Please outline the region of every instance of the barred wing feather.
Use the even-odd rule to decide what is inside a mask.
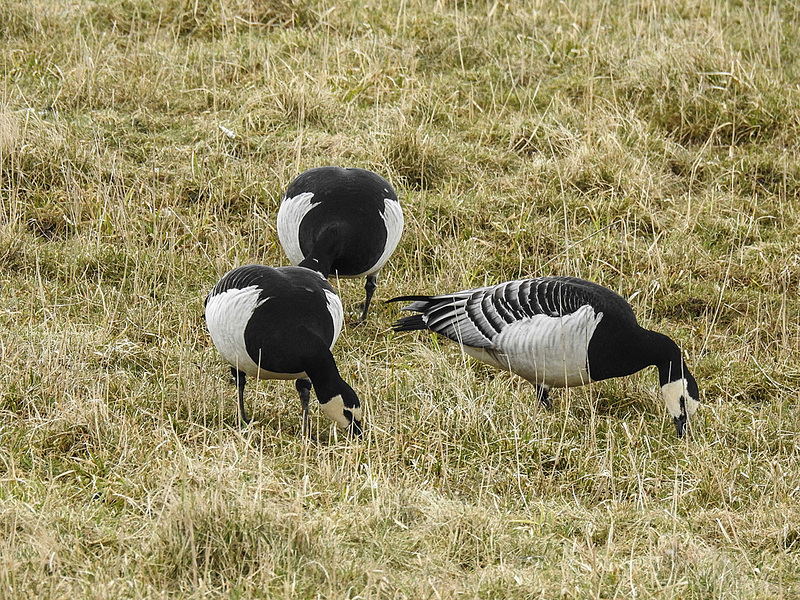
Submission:
[[[568,281],[550,278],[512,281],[489,287],[477,288],[451,294],[427,297],[417,296],[398,298],[415,301],[402,310],[423,313],[420,317],[424,326],[458,343],[478,348],[491,348],[497,335],[508,325],[540,315],[551,317],[561,317],[576,311],[587,302],[569,286]],[[403,320],[407,325],[413,322],[414,317],[408,317]]]

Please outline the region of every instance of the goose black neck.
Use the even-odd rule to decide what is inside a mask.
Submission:
[[[630,375],[650,366],[656,366],[659,370],[662,385],[680,377],[667,374],[680,372],[681,358],[680,350],[673,340],[663,334],[642,328],[636,324],[627,324],[623,327],[609,319],[603,319],[589,344],[589,361],[592,379],[599,380]]]
[[[331,261],[318,258],[312,254],[300,262],[298,266],[310,269],[319,273],[326,279],[329,277],[331,268]]]
[[[316,271],[322,274],[324,278],[328,278],[331,272],[333,264],[341,255],[343,251],[342,245],[343,243],[341,233],[336,228],[330,227],[320,232],[314,241],[310,251],[307,252],[307,257],[299,265]]]
[[[670,338],[662,333],[646,330],[650,348],[652,348],[651,363],[658,367],[660,384],[662,386],[680,379],[686,377],[688,370],[683,360],[681,351],[677,344]]]
[[[328,400],[341,392],[343,388],[349,388],[348,384],[342,379],[332,355],[330,351],[317,354],[320,358],[307,366],[305,371],[308,377],[311,381],[317,395],[320,399]]]

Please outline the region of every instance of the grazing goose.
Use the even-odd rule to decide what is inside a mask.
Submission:
[[[679,437],[683,436],[689,419],[698,407],[698,386],[682,358],[680,348],[668,336],[640,327],[629,304],[618,294],[598,284],[571,277],[541,277],[435,296],[403,296],[388,301],[412,301],[401,310],[415,311],[421,314],[400,318],[393,327],[397,331],[429,329],[460,344],[469,355],[496,367],[514,372],[536,385],[540,401],[547,407],[549,388],[584,385],[589,382],[630,375],[650,365],[658,367],[663,397]]]
[[[352,278],[366,276],[366,297],[359,323],[365,320],[377,283],[377,274],[395,250],[402,234],[404,218],[396,193],[389,182],[381,176],[365,169],[324,166],[310,169],[302,173],[291,182],[281,202],[277,217],[277,228],[280,241],[291,263],[319,271],[326,279],[332,274],[339,277]]]
[[[341,330],[343,322],[342,304],[330,284],[315,271],[299,267],[274,268],[260,265],[246,265],[231,270],[219,280],[208,295],[205,305],[205,317],[212,340],[225,361],[231,365],[231,372],[237,385],[240,417],[245,424],[249,422],[244,405],[244,388],[247,375],[261,379],[296,379],[296,388],[300,395],[303,413],[303,431],[309,432],[309,400],[312,383],[323,412],[339,426],[350,429],[356,436],[362,434],[360,401],[355,392],[340,376],[331,349]]]

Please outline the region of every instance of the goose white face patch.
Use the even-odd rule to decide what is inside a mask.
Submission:
[[[352,421],[346,416],[345,411],[349,412],[352,416],[353,420],[360,422],[362,418],[362,411],[360,407],[350,408],[345,407],[343,399],[341,395],[337,394],[327,402],[320,405],[324,414],[342,428],[348,428]]]
[[[679,418],[682,416],[681,403],[681,398],[684,398],[684,404],[687,418],[691,418],[696,411],[700,402],[690,396],[687,387],[687,381],[684,377],[680,379],[662,386],[662,392],[665,402],[667,408],[672,417]]]
[[[314,192],[305,192],[292,197],[284,197],[279,208],[277,219],[277,229],[280,242],[292,264],[297,265],[305,259],[300,246],[299,236],[300,224],[305,216],[315,205],[312,201],[314,196]]]
[[[254,285],[241,289],[230,289],[210,297],[207,302],[205,309],[205,314],[208,330],[217,349],[224,360],[239,370],[251,376],[256,376],[259,371],[258,367],[249,355],[245,345],[244,335],[245,329],[253,312],[270,298],[259,300],[261,289]]]

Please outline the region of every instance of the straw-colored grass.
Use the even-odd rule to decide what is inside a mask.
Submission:
[[[212,0],[2,1],[0,7],[0,597],[15,598],[794,598],[800,596],[800,328],[800,36],[800,13],[788,2],[552,2]],[[368,323],[344,331],[334,351],[341,370],[366,403],[366,440],[351,444],[314,408],[314,443],[300,439],[300,406],[292,385],[274,381],[248,386],[247,403],[257,423],[238,427],[234,389],[204,327],[202,299],[221,273],[242,263],[288,264],[275,235],[275,217],[283,189],[301,170],[324,163],[371,168],[395,183],[406,212],[406,233],[382,277]],[[447,291],[547,273],[575,275],[598,281],[629,298],[642,323],[679,341],[698,380],[703,401],[688,440],[678,440],[660,399],[655,371],[554,394],[552,412],[538,407],[530,384],[466,358],[455,345],[427,334],[392,334],[398,307],[378,302],[395,295]],[[335,281],[352,321],[363,293],[363,281]]]

